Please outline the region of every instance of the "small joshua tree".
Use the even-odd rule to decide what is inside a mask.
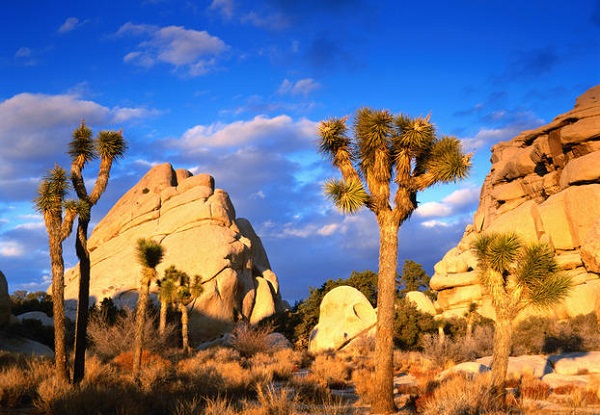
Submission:
[[[155,278],[157,273],[156,268],[162,261],[164,254],[164,248],[158,243],[150,239],[140,238],[137,242],[136,251],[138,263],[142,266],[139,294],[136,313],[136,323],[134,343],[133,364],[133,376],[135,381],[139,381],[139,375],[141,367],[142,354],[144,335],[144,329],[149,303],[149,290],[151,282]]]
[[[541,243],[524,244],[516,233],[483,233],[475,240],[472,246],[478,259],[479,277],[480,283],[489,291],[496,314],[492,363],[491,384],[493,397],[501,403],[503,402],[509,355],[512,344],[513,321],[526,307],[550,308],[562,301],[571,290],[571,277],[559,271],[553,251],[547,244]]]

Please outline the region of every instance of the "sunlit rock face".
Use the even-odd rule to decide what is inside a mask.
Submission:
[[[141,270],[135,255],[136,241],[140,238],[150,238],[160,243],[165,249],[164,259],[157,269],[160,277],[171,264],[191,276],[198,275],[202,277],[203,293],[190,307],[190,338],[198,341],[212,338],[229,331],[236,320],[245,319],[255,323],[281,309],[282,304],[278,280],[271,268],[262,244],[248,220],[236,217],[235,210],[226,191],[215,189],[213,177],[207,174],[192,175],[188,170],[174,170],[170,164],[163,164],[154,167],[132,188],[122,197],[96,227],[90,237],[88,246],[91,253],[91,274],[90,295],[92,304],[110,296],[120,305],[135,306]],[[66,273],[65,298],[73,300],[77,298],[79,273],[77,266]],[[75,301],[67,301],[72,316]],[[150,290],[157,291],[154,282]]]
[[[435,265],[435,273],[430,282],[431,288],[439,292],[436,307],[446,316],[463,316],[472,302],[478,304],[478,312],[490,318],[495,317],[489,296],[478,283],[476,258],[470,250],[470,245],[478,233],[490,231],[515,231],[526,241],[547,241],[554,249],[560,267],[571,275],[576,286],[567,300],[554,311],[544,313],[554,313],[558,319],[593,312],[600,314],[600,86],[596,86],[578,98],[572,110],[555,118],[552,122],[534,130],[525,131],[508,142],[499,143],[492,148],[492,166],[481,190],[479,206],[474,216],[473,224],[468,225],[460,242]]]

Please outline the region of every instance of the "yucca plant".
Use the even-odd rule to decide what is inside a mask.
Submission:
[[[52,292],[55,340],[54,338],[56,376],[59,381],[68,381],[68,374],[66,350],[66,340],[64,292],[64,271],[63,242],[71,233],[74,220],[78,212],[78,204],[74,201],[65,199],[70,187],[66,171],[56,164],[53,169],[44,177],[38,189],[38,195],[34,202],[37,211],[43,214],[44,221],[48,236],[52,278]]]
[[[106,189],[108,182],[113,162],[122,157],[127,147],[121,131],[102,131],[92,140],[92,131],[82,121],[79,127],[74,130],[68,151],[72,161],[71,168],[71,181],[79,199],[80,211],[78,222],[76,244],[76,251],[79,261],[79,287],[75,334],[73,382],[78,383],[83,379],[85,371],[85,358],[89,304],[89,289],[91,273],[90,255],[87,246],[88,228],[91,217],[91,209],[97,202]],[[92,190],[88,195],[83,176],[83,170],[87,164],[100,157],[100,164],[98,174]]]
[[[417,207],[417,193],[435,184],[453,182],[466,177],[470,167],[470,155],[462,154],[460,142],[457,138],[445,136],[438,137],[429,116],[413,118],[402,114],[394,115],[388,111],[364,108],[357,111],[354,118],[353,136],[348,135],[347,118],[333,118],[321,122],[319,126],[320,150],[342,174],[342,180],[330,180],[325,183],[325,192],[342,212],[353,214],[365,206],[375,214],[380,232],[378,296],[378,316],[376,338],[376,367],[374,385],[380,398],[372,407],[373,413],[390,413],[395,411],[393,396],[393,337],[395,290],[398,255],[398,231],[401,224],[408,219]]]
[[[498,399],[503,399],[510,351],[512,344],[513,321],[527,307],[549,308],[557,304],[567,296],[571,289],[571,279],[567,274],[560,272],[551,247],[544,243],[524,243],[516,233],[483,233],[473,242],[472,247],[478,260],[479,278],[481,284],[488,290],[496,314],[491,378],[492,394]]]
[[[136,325],[134,337],[133,368],[133,375],[135,382],[139,381],[139,377],[141,366],[144,335],[144,327],[149,305],[149,289],[152,280],[156,278],[157,273],[156,268],[162,261],[164,254],[164,248],[158,243],[150,239],[144,238],[139,238],[136,244],[136,252],[137,260],[142,268],[140,282],[140,286],[136,312]]]

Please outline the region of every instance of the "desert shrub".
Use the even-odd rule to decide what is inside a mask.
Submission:
[[[266,325],[252,326],[248,322],[242,321],[236,324],[230,334],[229,345],[239,352],[242,357],[250,357],[259,352],[268,352],[270,348],[270,344],[268,336],[273,332],[273,326],[269,324]]]
[[[16,366],[13,366],[2,369],[0,372],[0,407],[11,408],[26,403],[31,400],[35,389],[35,387],[30,376],[20,368]]]
[[[294,392],[297,402],[305,404],[319,404],[327,401],[331,397],[331,393],[325,381],[311,374],[292,378],[288,384]]]
[[[518,391],[521,397],[526,399],[539,400],[543,400],[547,399],[550,395],[551,389],[549,385],[542,381],[538,378],[530,374],[525,374],[519,379]]]
[[[90,340],[90,350],[97,354],[104,359],[110,359],[122,353],[132,350],[133,335],[135,331],[135,313],[130,310],[125,310],[122,315],[118,316],[113,324],[98,315],[90,319],[87,331],[88,337]],[[156,354],[174,345],[173,341],[175,329],[174,325],[168,325],[164,336],[160,336],[156,327],[155,318],[148,318],[145,323],[143,348]]]
[[[374,388],[373,376],[374,372],[370,369],[366,368],[361,368],[352,372],[352,380],[354,387],[355,391],[360,399],[360,402],[366,405],[370,405],[378,399],[378,391]]]
[[[440,343],[438,336],[430,334],[424,334],[421,338],[420,344],[424,354],[433,361],[439,367],[445,367],[449,364],[457,364],[462,362],[471,361],[481,357],[492,355],[493,345],[493,329],[488,326],[476,326],[471,337],[467,338],[465,335],[445,338],[444,342]]]
[[[269,383],[268,384],[258,385],[257,388],[257,398],[259,406],[247,408],[244,412],[250,415],[290,415],[295,412],[296,404],[295,399],[291,397],[289,391],[284,388],[277,389],[273,384]]]
[[[415,305],[405,299],[398,299],[396,305],[395,328],[394,341],[397,347],[406,350],[415,350],[419,348],[419,341],[421,335],[429,333],[436,333],[437,327],[432,316],[417,309]]]
[[[287,380],[291,378],[293,374],[298,368],[301,361],[301,356],[299,352],[288,349],[284,349],[271,354],[267,353],[258,353],[251,357],[247,362],[253,373],[260,374],[266,379],[271,380]]]
[[[490,377],[486,375],[471,376],[462,373],[458,373],[443,380],[430,394],[427,394],[417,400],[417,405],[424,415],[437,415],[441,414],[448,415],[479,414],[506,414],[511,413],[510,408],[501,408],[495,407],[495,401],[490,393]]]
[[[326,383],[329,388],[342,388],[346,386],[346,382],[350,379],[350,369],[345,359],[336,354],[323,353],[316,356],[310,368],[311,372],[316,378],[321,380]]]

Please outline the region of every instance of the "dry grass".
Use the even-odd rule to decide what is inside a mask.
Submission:
[[[312,374],[317,378],[322,380],[331,388],[343,388],[347,386],[347,383],[350,378],[351,372],[347,362],[344,358],[337,354],[322,353],[316,356],[310,367]]]
[[[438,385],[430,394],[426,394],[420,397],[417,401],[417,406],[424,415],[437,415],[441,414],[450,415],[477,414],[490,414],[511,413],[508,411],[501,412],[501,408],[496,408],[490,392],[490,379],[488,375],[471,376],[460,373],[447,378]]]

